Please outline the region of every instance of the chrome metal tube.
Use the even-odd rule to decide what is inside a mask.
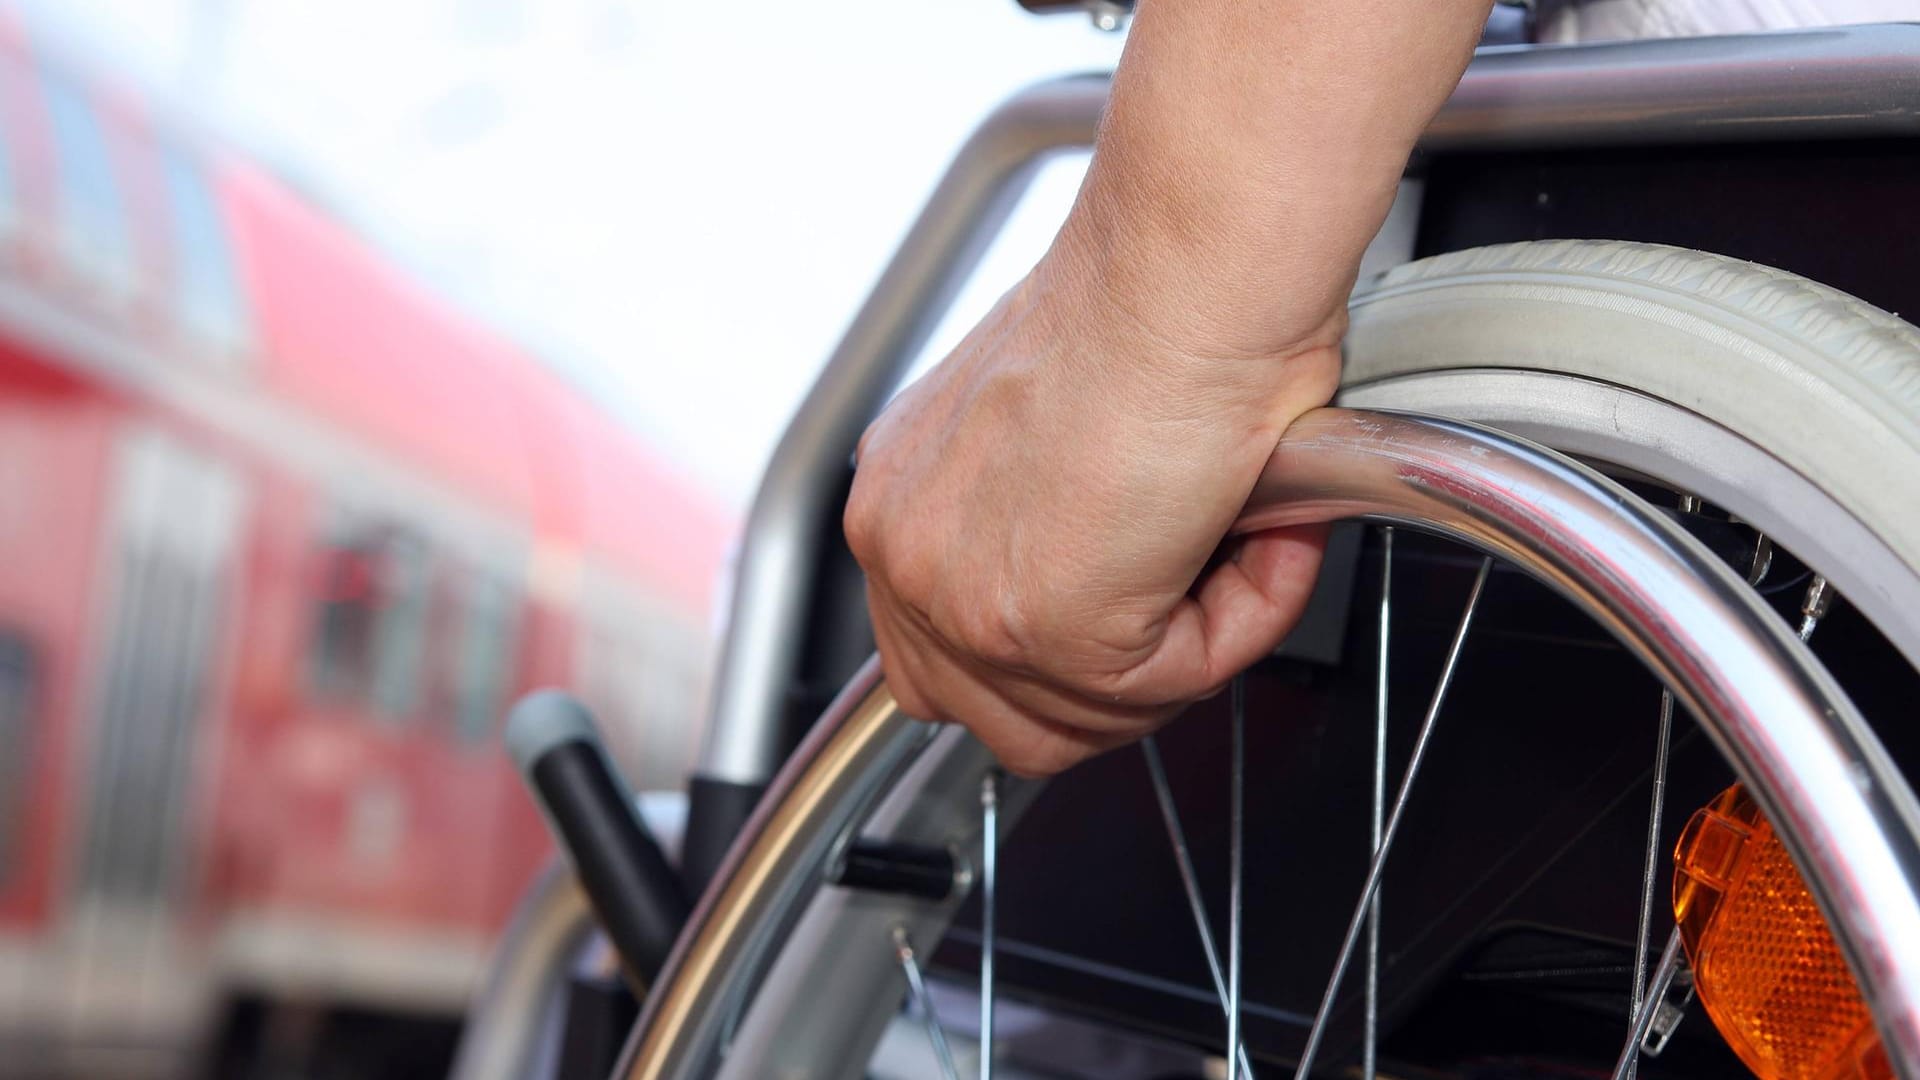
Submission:
[[[897,775],[926,744],[935,729],[901,713],[887,688],[876,656],[862,667],[781,771],[747,827],[748,843],[736,846],[696,908],[638,1022],[619,1074],[708,1077],[735,1010],[745,1007],[743,998],[792,924],[837,849]]]
[[[591,909],[571,870],[556,858],[541,872],[522,898],[490,961],[488,977],[468,1013],[450,1076],[453,1080],[517,1080],[532,1075],[543,1029],[566,981],[567,966],[594,926]]]
[[[1482,51],[1421,142],[1423,151],[1442,151],[1695,142],[1731,142],[1920,136],[1920,25],[1901,24],[1698,38],[1669,38],[1569,46],[1511,46]]]

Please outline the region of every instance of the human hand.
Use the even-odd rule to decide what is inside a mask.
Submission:
[[[1490,0],[1427,0],[1361,19],[1341,0],[1256,4],[1235,0],[1140,3],[1079,197],[1049,255],[945,361],[899,397],[866,434],[845,519],[846,538],[868,575],[869,606],[889,684],[909,714],[965,724],[1015,773],[1048,774],[1144,735],[1275,647],[1299,616],[1316,576],[1325,529],[1291,528],[1222,542],[1287,425],[1335,391],[1346,304],[1363,252],[1387,213],[1416,140],[1460,77],[1486,19]]]
[[[1047,775],[1142,737],[1273,649],[1296,621],[1313,587],[1324,542],[1324,527],[1294,528],[1223,541],[1288,423],[1329,398],[1337,384],[1343,308],[1329,312],[1303,346],[1277,354],[1208,355],[1199,342],[1164,334],[1052,259],[1035,270],[943,362],[900,396],[866,433],[845,518],[846,537],[868,576],[869,608],[890,688],[908,714],[966,725],[1016,774]]]

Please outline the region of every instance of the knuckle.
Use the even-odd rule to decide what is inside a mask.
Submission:
[[[879,540],[882,530],[880,509],[873,484],[857,473],[842,516],[842,530],[850,550],[861,566],[870,568],[879,559]]]
[[[901,597],[924,612],[941,598],[941,577],[937,570],[940,560],[939,552],[927,546],[917,537],[909,535],[898,538],[897,550],[889,561],[887,571],[888,585]]]
[[[1010,590],[998,590],[996,595],[976,597],[962,606],[958,629],[961,646],[975,656],[997,667],[1027,668],[1043,650],[1032,609]]]

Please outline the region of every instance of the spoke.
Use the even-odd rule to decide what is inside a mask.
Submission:
[[[1225,977],[1206,913],[1206,909],[1184,830],[1166,775],[1163,761],[1154,736],[1147,736],[1140,744],[1188,904],[1220,1005],[1224,1016],[1231,1012]],[[1243,1044],[1238,1053],[1241,1073],[1249,1080],[1254,1076]]]
[[[1669,936],[1646,996],[1647,1007],[1643,1009],[1633,1024],[1612,1075],[1612,1080],[1626,1080],[1635,1073],[1641,1047],[1680,966],[1682,938],[1677,927]]]
[[[1237,1080],[1242,1076],[1239,1066],[1243,1051],[1241,1032],[1241,997],[1243,958],[1242,935],[1243,910],[1245,729],[1245,701],[1244,676],[1236,676],[1231,683],[1231,747],[1229,842],[1230,853],[1229,914],[1229,959],[1227,1021],[1227,1056],[1230,1074]]]
[[[1770,570],[1774,552],[1773,544],[1765,534],[1757,534],[1755,550],[1748,577],[1748,585],[1757,586],[1764,580]]]
[[[1653,899],[1660,851],[1660,830],[1671,737],[1673,702],[1671,692],[1663,688],[1657,737],[1650,810],[1629,1019],[1630,1037],[1615,1075],[1622,1080],[1633,1080],[1637,1073],[1641,1044],[1663,1001],[1678,965],[1679,934],[1677,928],[1670,937],[1651,986],[1647,984],[1646,969],[1650,946]],[[1798,634],[1805,643],[1832,600],[1825,578],[1815,576],[1802,605],[1803,620]],[[1774,546],[1764,534],[1758,534],[1747,583],[1756,587],[1770,571]]]
[[[1329,1019],[1337,990],[1346,970],[1380,882],[1383,867],[1400,824],[1438,716],[1448,692],[1465,641],[1491,569],[1491,557],[1481,563],[1416,740],[1409,762],[1382,834],[1382,842],[1372,858],[1366,879],[1348,926],[1295,1073],[1295,1080],[1306,1080]]]
[[[1382,549],[1381,591],[1378,618],[1375,743],[1374,747],[1370,854],[1378,855],[1382,840],[1386,776],[1386,747],[1388,731],[1390,618],[1393,530],[1390,526],[1381,529]],[[1377,1072],[1377,1040],[1379,1016],[1379,937],[1381,913],[1380,891],[1377,887],[1368,907],[1362,1073],[1362,1080],[1375,1080]]]
[[[1802,621],[1797,633],[1802,642],[1808,641],[1820,621],[1829,610],[1834,592],[1825,577],[1816,575],[1810,583],[1803,599],[1802,608]]]
[[[895,927],[892,935],[897,956],[902,966],[915,1007],[923,1014],[927,1034],[944,1080],[958,1080],[958,1074],[952,1054],[925,983],[907,932],[904,927]]]
[[[996,873],[997,851],[998,778],[990,771],[982,780],[981,797],[983,831],[981,887],[982,891],[982,928],[980,970],[980,1080],[992,1080],[994,1052],[994,956],[996,941]]]
[[[1646,975],[1650,944],[1653,907],[1661,850],[1661,827],[1670,745],[1674,702],[1671,692],[1663,688],[1658,722],[1640,906],[1637,930],[1629,1020],[1630,1030],[1638,1030],[1642,1012],[1657,1006],[1658,998],[1649,999],[1646,988]],[[1627,1070],[1631,1078],[1637,1070],[1637,1057]]]

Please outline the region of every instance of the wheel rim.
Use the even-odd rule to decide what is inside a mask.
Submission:
[[[1917,813],[1912,794],[1832,680],[1721,563],[1685,534],[1600,477],[1545,452],[1456,424],[1327,411],[1295,425],[1244,527],[1365,515],[1437,531],[1502,556],[1553,586],[1613,631],[1694,709],[1789,839],[1878,1013],[1886,1046],[1904,1076],[1920,1056],[1920,978],[1902,947],[1919,939]],[[663,981],[625,1072],[632,1076],[709,1075],[722,1042],[736,1038],[740,1050],[764,1049],[773,1028],[758,1008],[735,1033],[727,1019],[765,969],[764,949],[793,924],[829,850],[877,803],[867,828],[902,838],[954,835],[958,823],[897,792],[881,801],[883,784],[911,766],[930,790],[959,790],[988,772],[986,755],[957,732],[943,734],[924,755],[929,729],[899,715],[870,665],[778,781],[750,845],[736,851],[723,887],[710,895]],[[808,910],[797,938],[829,932],[835,941],[863,940],[850,927],[903,925],[914,939],[928,941],[956,904],[899,906],[842,896]],[[800,980],[776,964],[761,995],[763,1005],[798,992],[830,1000],[817,976]],[[861,1041],[853,1033],[815,1029],[822,1056]]]
[[[1916,667],[1920,667],[1920,574],[1815,484],[1752,443],[1696,413],[1619,386],[1565,374],[1507,369],[1455,369],[1389,378],[1343,389],[1338,401],[1349,407],[1412,411],[1486,425],[1573,455],[1649,476],[1670,487],[1698,495],[1748,521],[1826,575]]]

